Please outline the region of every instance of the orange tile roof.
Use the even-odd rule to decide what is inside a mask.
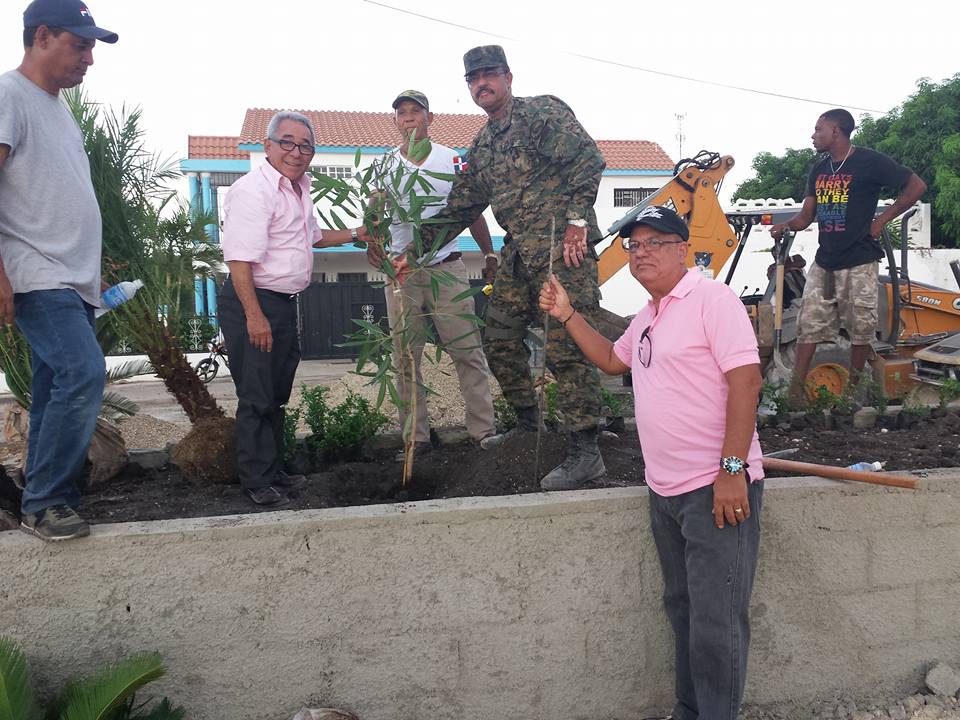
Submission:
[[[608,170],[635,170],[642,169],[672,171],[674,167],[674,163],[666,153],[657,143],[640,140],[598,140],[597,144],[606,161]]]
[[[310,120],[314,128],[317,145],[339,147],[392,147],[398,142],[392,113],[352,111],[323,111],[301,110]],[[610,170],[672,170],[675,164],[657,143],[639,140],[601,140],[597,142]],[[436,113],[430,129],[431,138],[440,143],[453,147],[469,147],[486,120],[485,116],[478,114],[456,114]],[[265,136],[269,121],[277,111],[273,109],[251,108],[246,111],[239,142],[259,145]]]
[[[316,134],[316,143],[320,146],[351,147],[388,147],[396,145],[398,137],[392,113],[349,111],[321,111],[301,110],[310,120]],[[453,147],[469,147],[476,134],[486,121],[483,115],[436,113],[429,133],[435,141]],[[240,137],[243,143],[262,143],[269,121],[277,111],[273,109],[247,109]]]
[[[240,138],[233,136],[188,136],[188,159],[249,159],[249,152],[239,150]]]

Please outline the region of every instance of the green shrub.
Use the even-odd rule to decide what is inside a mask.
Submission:
[[[614,418],[623,417],[624,400],[622,396],[611,392],[605,388],[601,387],[601,404],[609,409],[609,416]]]
[[[328,409],[326,401],[326,396],[331,388],[324,386],[316,386],[309,388],[304,384],[302,388],[300,404],[298,410],[310,430],[312,435],[318,438],[325,434]]]
[[[502,396],[493,401],[493,406],[496,424],[506,430],[509,430],[517,426],[518,420],[513,406]]]
[[[390,422],[388,418],[371,405],[366,399],[353,392],[349,392],[345,400],[334,408],[328,407],[327,398],[330,388],[325,386],[308,387],[303,384],[300,403],[296,410],[298,420],[302,417],[311,431],[306,441],[313,452],[320,451],[330,458],[345,459],[356,457],[364,443]]]
[[[837,395],[822,385],[816,388],[815,396],[807,402],[807,411],[815,414],[819,414],[826,410],[840,410],[848,408],[850,403],[850,398],[845,395]]]
[[[302,410],[301,406],[294,407],[284,406],[284,422],[283,426],[284,446],[284,462],[288,462],[292,460],[296,452],[296,448],[297,440],[296,435],[299,421],[302,414]]]
[[[559,420],[557,396],[557,382],[552,382],[545,386],[544,391],[546,409],[544,421],[550,423],[557,424]]]
[[[352,458],[358,455],[365,441],[371,438],[389,422],[388,418],[371,406],[367,400],[356,393],[350,392],[344,401],[326,413],[324,434],[318,438],[317,445],[329,456],[339,458]]]
[[[947,378],[939,388],[939,403],[941,408],[945,408],[947,404],[960,397],[960,381],[953,378]]]
[[[854,396],[860,399],[863,404],[877,408],[881,413],[885,410],[889,403],[889,399],[886,395],[883,385],[871,379],[867,374],[862,375],[857,387],[853,390]]]

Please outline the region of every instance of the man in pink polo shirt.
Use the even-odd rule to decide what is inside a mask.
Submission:
[[[638,433],[644,458],[652,530],[665,582],[664,605],[675,635],[676,670],[674,720],[735,720],[744,688],[750,630],[748,610],[759,546],[763,467],[754,420],[761,382],[757,342],[741,302],[730,288],[686,268],[688,228],[670,208],[649,205],[621,228],[620,235],[630,256],[630,271],[652,297],[615,344],[600,335],[571,306],[566,293],[555,277],[545,283],[540,295],[540,308],[561,322],[587,357],[607,374],[632,373]]]
[[[307,117],[285,110],[271,118],[264,143],[266,162],[233,183],[225,198],[222,249],[231,274],[222,288],[219,317],[230,359],[230,370],[237,391],[236,440],[239,477],[244,491],[255,505],[277,507],[288,503],[287,492],[303,485],[306,478],[283,473],[283,406],[288,402],[300,356],[295,296],[309,285],[313,264],[312,248],[334,246],[366,237],[362,227],[353,230],[321,231],[314,214],[309,180],[304,176],[314,155],[314,132]]]

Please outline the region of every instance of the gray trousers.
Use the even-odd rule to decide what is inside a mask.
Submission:
[[[734,527],[727,525],[721,530],[716,527],[713,514],[713,485],[677,496],[665,497],[649,492],[651,526],[664,578],[664,605],[675,636],[675,682],[676,702],[672,712],[673,720],[736,720],[744,689],[750,636],[749,606],[759,547],[763,481],[748,483],[750,518]]]

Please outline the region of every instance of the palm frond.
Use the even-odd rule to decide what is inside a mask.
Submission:
[[[32,720],[36,715],[26,658],[22,651],[15,642],[5,637],[0,637],[0,718],[15,720]]]
[[[30,348],[25,338],[15,326],[11,325],[0,329],[0,369],[4,374],[6,382],[17,403],[29,410],[31,403],[31,393],[30,389],[32,374]]]
[[[108,384],[140,375],[145,374],[152,374],[154,370],[152,365],[149,361],[141,359],[137,359],[127,361],[111,369],[107,370],[105,382]]]
[[[144,714],[138,713],[131,717],[137,720],[185,720],[186,716],[186,710],[180,706],[173,706],[167,698],[163,698],[160,703]]]
[[[137,403],[122,395],[111,391],[105,391],[102,400],[101,414],[109,419],[114,420],[122,416],[133,416],[139,412],[140,407]]]
[[[107,668],[93,677],[71,684],[64,692],[65,702],[61,720],[104,720],[108,713],[145,685],[161,677],[166,672],[159,653],[139,653],[131,656]]]

